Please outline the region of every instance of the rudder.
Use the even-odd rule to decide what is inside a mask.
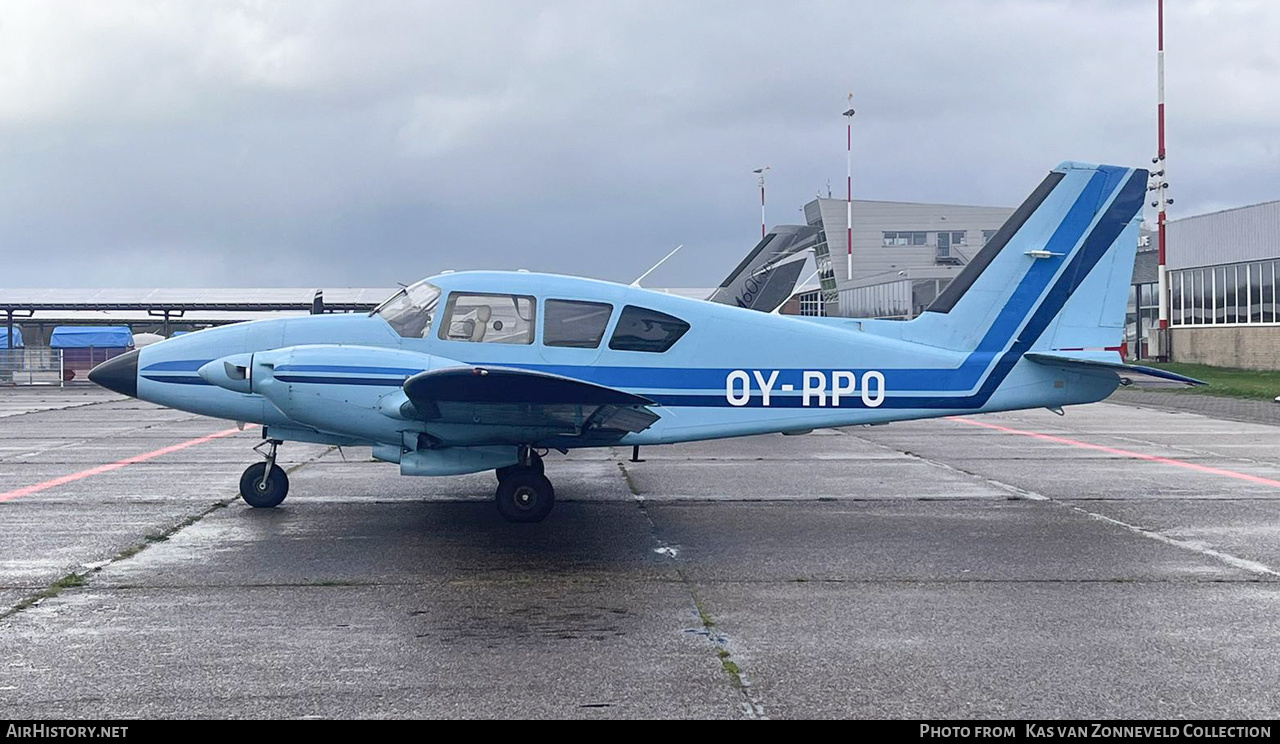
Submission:
[[[1123,328],[1125,305],[1132,269],[1147,175],[1145,170],[1067,162],[1056,167],[920,317],[900,325],[894,334],[911,341],[958,350],[997,353],[1009,349],[1089,348],[1117,344]],[[882,326],[867,328],[873,332],[891,330]]]

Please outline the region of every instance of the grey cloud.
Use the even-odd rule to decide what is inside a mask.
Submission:
[[[591,2],[306,2],[265,3],[33,3],[13,5],[0,21],[0,284],[11,286],[386,285],[444,269],[524,267],[630,281],[678,242],[689,247],[651,278],[656,285],[706,285],[716,281],[758,236],[754,167],[770,164],[770,221],[799,221],[801,204],[827,188],[843,192],[843,94],[856,90],[855,190],[858,197],[1012,205],[1059,159],[1079,159],[1142,165],[1155,150],[1154,1],[921,0],[914,2]],[[1167,21],[1170,166],[1178,215],[1280,197],[1275,179],[1280,102],[1270,93],[1280,74],[1280,6],[1241,0],[1172,5]]]

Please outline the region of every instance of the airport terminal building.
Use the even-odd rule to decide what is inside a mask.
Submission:
[[[1008,218],[1013,208],[860,200],[853,201],[852,259],[853,275],[850,280],[847,270],[848,241],[846,200],[816,199],[803,207],[807,223],[821,229],[815,249],[821,289],[800,294],[791,309],[797,314],[908,319],[922,311]]]

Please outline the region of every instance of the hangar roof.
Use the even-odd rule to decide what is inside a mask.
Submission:
[[[315,288],[208,288],[174,289],[154,288],[150,289],[0,289],[0,309],[47,310],[226,310],[252,311],[304,309],[311,308]],[[335,310],[369,310],[389,297],[396,290],[389,288],[324,288],[325,308]]]

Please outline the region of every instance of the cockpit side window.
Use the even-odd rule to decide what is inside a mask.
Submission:
[[[633,306],[626,306],[622,312],[609,344],[609,349],[662,353],[670,348],[691,328],[688,323],[678,318],[655,310]]]
[[[532,344],[534,339],[536,300],[530,296],[523,296],[499,294],[455,293],[450,295],[444,317],[439,329],[439,338],[446,340],[507,344]]]
[[[441,294],[440,288],[425,282],[420,282],[403,289],[374,310],[373,314],[379,315],[401,336],[407,338],[425,338],[429,335],[435,308]]]
[[[609,304],[592,302],[548,299],[545,303],[543,342],[546,346],[595,349],[599,347],[614,307]]]

